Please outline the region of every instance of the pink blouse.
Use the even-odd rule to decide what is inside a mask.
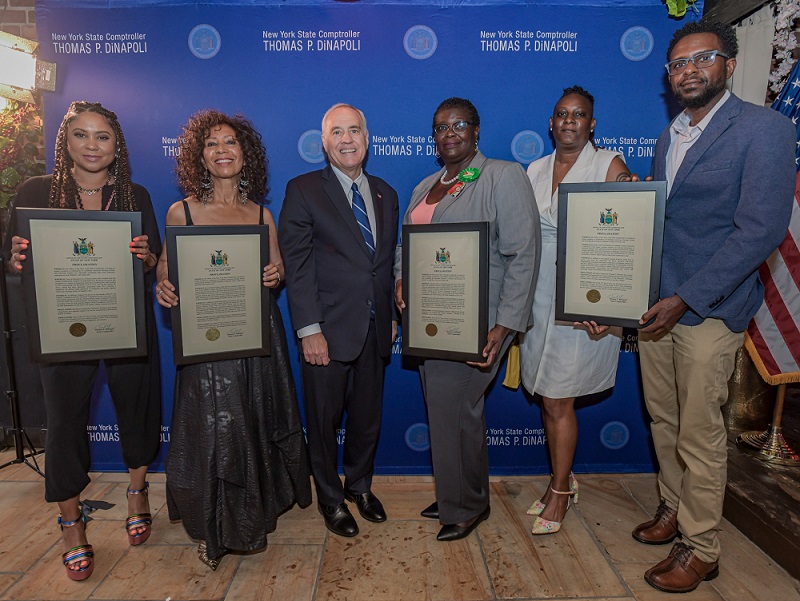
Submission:
[[[412,224],[430,224],[433,216],[434,211],[437,205],[433,204],[430,205],[426,203],[427,195],[422,200],[412,211],[410,216]]]

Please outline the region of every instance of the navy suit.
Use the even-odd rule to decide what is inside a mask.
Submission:
[[[383,375],[392,348],[392,321],[395,317],[392,270],[398,223],[398,200],[396,192],[382,179],[367,175],[375,214],[375,255],[371,257],[343,188],[329,165],[324,169],[299,176],[288,182],[279,222],[279,238],[286,271],[286,282],[293,325],[296,330],[318,322],[328,344],[329,366],[313,366],[301,359],[310,456],[319,502],[324,505],[336,505],[343,502],[343,488],[337,472],[337,430],[340,426],[343,410],[348,413],[344,453],[345,490],[357,495],[370,490],[381,419]]]
[[[744,102],[732,95],[719,108],[689,150],[676,173],[667,199],[660,294],[662,300],[676,294],[689,306],[676,325],[664,335],[640,334],[639,347],[646,404],[652,420],[651,429],[659,466],[658,480],[661,497],[669,508],[677,511],[677,526],[684,540],[702,562],[716,562],[721,552],[718,537],[726,482],[727,436],[720,408],[728,398],[727,382],[733,371],[736,351],[742,346],[744,330],[763,300],[763,289],[756,270],[785,237],[791,211],[795,178],[794,154],[795,132],[790,121],[776,112]],[[652,174],[655,180],[665,180],[670,146],[670,126],[662,133],[656,145]]]

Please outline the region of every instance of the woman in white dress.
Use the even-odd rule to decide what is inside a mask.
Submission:
[[[621,329],[598,325],[593,322],[576,324],[554,321],[556,268],[557,214],[558,185],[563,182],[630,181],[631,177],[620,153],[596,148],[592,140],[595,127],[592,95],[578,85],[566,89],[556,104],[549,124],[555,143],[555,152],[532,163],[528,170],[540,214],[542,233],[542,260],[533,307],[534,327],[525,334],[520,347],[522,380],[526,391],[543,396],[542,412],[552,470],[552,476],[545,494],[531,506],[527,514],[536,516],[532,534],[550,534],[558,531],[571,502],[578,501],[578,484],[571,472],[577,440],[577,422],[574,407],[574,398],[608,389],[614,385],[621,340]]]

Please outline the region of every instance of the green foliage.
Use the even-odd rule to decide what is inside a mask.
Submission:
[[[43,136],[42,120],[36,105],[21,103],[9,100],[7,108],[0,112],[0,209],[6,208],[21,183],[30,177],[45,174],[45,164],[39,160],[39,150]]]
[[[668,10],[669,16],[675,18],[683,18],[687,11],[687,9],[691,4],[693,10],[697,11],[696,7],[694,7],[695,0],[665,0]]]

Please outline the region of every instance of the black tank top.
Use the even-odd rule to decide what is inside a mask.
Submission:
[[[193,223],[188,203],[184,200],[182,201],[185,213],[186,225],[193,225]],[[263,206],[260,206],[259,225],[264,225]]]

